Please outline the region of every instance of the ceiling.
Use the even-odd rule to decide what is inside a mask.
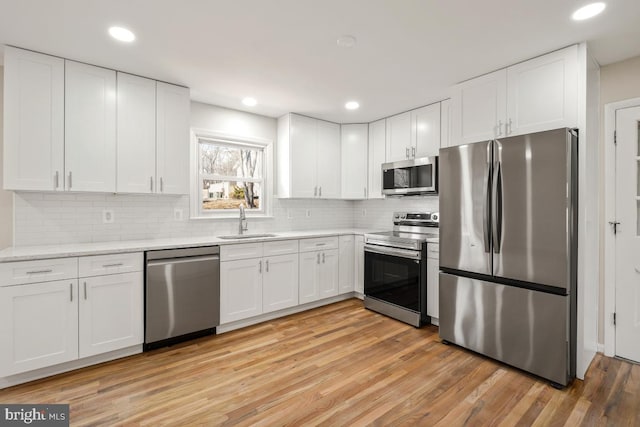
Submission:
[[[0,42],[188,86],[194,100],[275,117],[290,111],[342,123],[367,122],[449,97],[446,87],[464,80],[581,41],[588,41],[593,55],[602,66],[640,54],[640,0],[610,0],[604,13],[589,21],[575,22],[569,18],[573,10],[589,1],[582,0],[402,0],[0,0]],[[107,28],[113,25],[127,26],[137,34],[137,40],[131,44],[118,43],[107,35]],[[357,38],[357,45],[351,48],[339,48],[335,40],[344,34]],[[239,102],[246,96],[256,97],[259,105],[249,108]],[[355,111],[344,110],[347,100],[359,100],[361,108]]]

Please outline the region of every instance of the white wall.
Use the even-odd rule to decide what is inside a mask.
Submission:
[[[17,192],[15,198],[15,246],[163,238],[170,237],[218,235],[237,233],[237,219],[221,219],[189,220],[189,196],[39,193]],[[274,217],[263,219],[249,219],[249,232],[281,231],[326,228],[344,228],[353,226],[353,202],[336,200],[274,200],[272,211]],[[194,102],[192,106],[192,127],[244,137],[276,140],[276,119]],[[115,220],[113,224],[102,224],[102,213],[104,209],[113,209]],[[182,210],[183,220],[175,220],[173,212],[177,209]]]
[[[3,182],[3,116],[3,102],[0,101],[0,249],[7,247],[12,245],[13,237],[13,198],[11,192],[2,190]],[[3,75],[3,67],[0,66],[0,100],[3,99],[3,84],[4,80]]]

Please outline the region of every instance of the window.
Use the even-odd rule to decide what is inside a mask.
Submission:
[[[237,210],[241,204],[249,211],[265,213],[265,184],[264,179],[265,147],[261,145],[202,137],[198,137],[198,171],[197,182],[199,213],[204,216],[214,213],[221,213]]]

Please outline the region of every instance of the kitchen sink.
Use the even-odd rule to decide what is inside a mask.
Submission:
[[[276,234],[237,234],[235,235],[231,235],[217,236],[218,238],[227,240],[238,239],[244,239],[259,238],[272,237],[276,237]]]

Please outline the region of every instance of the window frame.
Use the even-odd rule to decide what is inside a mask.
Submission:
[[[273,147],[273,141],[267,139],[235,135],[202,129],[191,128],[191,161],[190,174],[191,178],[190,193],[191,219],[238,218],[239,209],[222,209],[206,211],[202,209],[202,179],[229,180],[238,180],[239,177],[233,177],[201,173],[200,152],[200,142],[209,142],[232,147],[241,147],[254,148],[262,150],[262,178],[249,178],[245,181],[260,182],[262,186],[260,204],[260,209],[246,209],[246,217],[257,218],[272,218],[271,210],[273,194]]]

